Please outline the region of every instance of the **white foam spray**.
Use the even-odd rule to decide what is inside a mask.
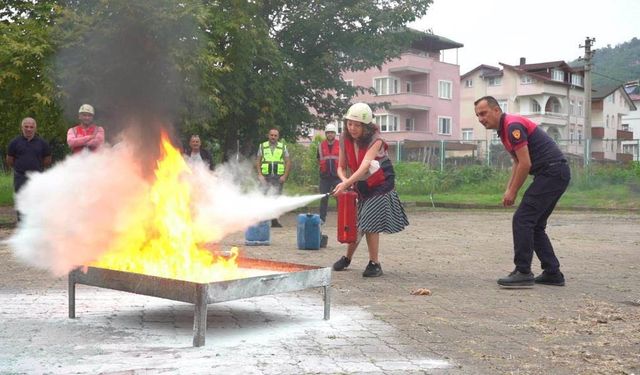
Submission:
[[[109,247],[113,240],[126,230],[130,223],[132,210],[146,209],[151,182],[143,179],[138,159],[132,149],[122,143],[114,148],[105,147],[98,153],[85,153],[69,157],[43,173],[31,173],[29,181],[16,197],[16,208],[21,212],[22,218],[15,232],[7,241],[17,258],[30,265],[51,271],[54,275],[61,276],[78,266],[85,265],[99,258]],[[278,217],[284,213],[323,197],[319,195],[289,197],[262,193],[252,178],[251,164],[239,162],[220,166],[213,174],[205,168],[196,167],[182,176],[190,185],[192,197],[192,218],[200,242],[217,242],[229,234],[242,230],[260,221]]]

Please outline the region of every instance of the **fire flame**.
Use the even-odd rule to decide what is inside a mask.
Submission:
[[[230,257],[218,256],[198,244],[198,237],[192,220],[191,205],[191,186],[183,177],[185,173],[192,173],[179,151],[171,145],[167,135],[162,133],[162,157],[155,172],[156,180],[150,188],[147,197],[140,202],[140,207],[133,212],[122,213],[123,218],[120,222],[122,235],[115,239],[111,248],[91,266],[200,283],[205,283],[240,278],[240,273],[236,260],[238,253],[237,247],[232,248]]]

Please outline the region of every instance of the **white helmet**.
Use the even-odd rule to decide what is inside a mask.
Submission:
[[[325,133],[328,132],[337,132],[337,130],[336,125],[332,124],[327,124],[325,128]]]
[[[346,119],[361,122],[365,124],[371,123],[373,119],[373,114],[371,109],[368,104],[364,103],[354,103],[349,109],[343,118]]]
[[[83,104],[79,109],[78,113],[88,113],[93,115],[95,114],[94,109],[91,105],[87,104]]]

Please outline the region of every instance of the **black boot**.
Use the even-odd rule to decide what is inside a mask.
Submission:
[[[532,272],[527,273],[523,273],[519,271],[515,270],[506,277],[498,279],[497,283],[502,287],[511,288],[523,288],[532,287],[534,284],[534,276]]]
[[[540,284],[558,286],[565,286],[565,280],[563,274],[559,271],[555,273],[548,273],[544,270],[543,273],[536,277],[535,277],[534,281],[536,284]]]

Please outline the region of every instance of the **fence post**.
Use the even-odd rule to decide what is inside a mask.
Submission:
[[[486,155],[486,162],[488,167],[492,166],[491,165],[491,148],[490,141],[486,140],[485,139]]]
[[[444,140],[440,140],[441,145],[440,148],[440,171],[443,172],[444,170],[444,163],[445,151],[444,146],[445,148],[445,142]]]

